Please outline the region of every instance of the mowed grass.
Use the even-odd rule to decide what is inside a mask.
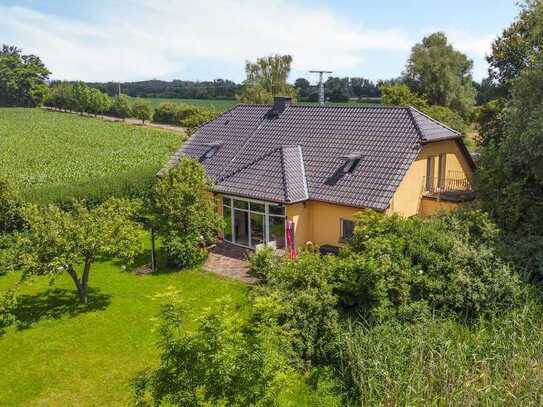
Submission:
[[[120,123],[108,122],[90,117],[85,117],[75,114],[47,111],[39,109],[3,108],[0,112],[0,175],[7,178],[22,194],[24,198],[41,203],[56,201],[68,201],[74,198],[99,199],[108,195],[126,195],[146,189],[157,172],[183,140],[183,136],[178,133],[169,132]]]
[[[199,270],[192,270],[153,275],[139,276],[122,270],[112,263],[98,263],[91,272],[90,283],[92,289],[89,308],[78,306],[76,293],[68,276],[61,276],[52,287],[45,277],[36,279],[32,285],[23,284],[16,313],[20,321],[18,327],[10,327],[4,336],[0,338],[0,406],[129,406],[132,400],[131,381],[140,370],[158,365],[157,337],[153,330],[160,303],[154,296],[173,288],[180,291],[193,319],[206,307],[215,305],[218,299],[226,297],[244,307],[247,286],[242,283],[221,278]],[[0,276],[0,292],[9,288],[18,280],[18,274]]]

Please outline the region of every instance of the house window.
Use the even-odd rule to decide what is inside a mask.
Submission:
[[[445,188],[445,184],[446,180],[445,181],[446,175],[446,155],[447,154],[443,153],[439,155],[438,168],[438,187],[441,189]]]
[[[355,226],[355,222],[350,220],[345,219],[341,218],[343,219],[340,219],[340,241],[345,241],[349,239],[353,235]]]
[[[230,242],[243,246],[252,248],[265,243],[272,245],[276,248],[281,249],[285,249],[285,206],[258,201],[248,200],[237,198],[223,197],[223,213],[225,224],[224,239]]]

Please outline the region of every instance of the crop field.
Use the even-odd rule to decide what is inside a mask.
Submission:
[[[225,111],[229,109],[239,103],[237,100],[219,99],[215,100],[197,99],[188,99],[166,98],[144,98],[145,102],[146,101],[154,108],[158,107],[161,103],[182,103],[195,106],[215,109],[220,112]]]
[[[37,109],[5,108],[0,110],[0,175],[11,182],[24,198],[38,203],[67,202],[75,198],[84,198],[90,201],[100,200],[109,195],[123,196],[141,193],[153,179],[156,172],[182,142],[180,134],[119,123],[109,122],[73,114],[48,111]]]
[[[219,99],[215,100],[197,99],[187,99],[165,98],[144,98],[154,109],[163,103],[183,103],[196,106],[210,108],[220,112],[225,111],[233,107],[239,103],[237,100],[223,100]],[[341,103],[326,102],[327,105],[338,106],[357,106],[380,105],[380,99],[376,98],[368,98],[361,101],[352,100],[352,101]],[[307,105],[316,105],[319,103],[307,102],[297,102],[298,104]]]

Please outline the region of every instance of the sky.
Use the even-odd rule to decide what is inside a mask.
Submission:
[[[491,42],[513,21],[518,12],[515,0],[289,0],[194,0],[190,1],[180,0],[0,0],[0,42],[19,46],[25,52],[39,55],[52,72],[53,79],[96,81],[130,81],[152,79],[212,80],[218,78],[230,79],[239,82],[245,78],[244,61],[267,55],[288,53],[294,57],[290,80],[304,76],[313,82],[317,79],[309,70],[331,70],[334,76],[365,77],[374,80],[398,77],[404,69],[411,47],[434,31],[444,31],[454,47],[467,54],[474,61],[473,76],[478,81],[487,75],[485,55],[489,54]]]

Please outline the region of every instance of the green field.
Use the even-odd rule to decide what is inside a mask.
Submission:
[[[160,98],[144,98],[154,109],[163,103],[183,103],[196,106],[200,106],[208,108],[212,108],[218,111],[225,111],[240,103],[236,100],[215,100],[193,99]],[[334,103],[328,102],[325,104],[332,106],[367,106],[379,104],[379,100],[371,99],[360,101],[351,101],[344,103]],[[298,102],[298,104],[307,105],[318,105],[318,103],[306,102]]]
[[[16,314],[20,321],[18,326],[10,328],[0,341],[0,407],[19,406],[129,406],[132,396],[131,381],[137,373],[158,363],[158,353],[152,318],[157,316],[160,301],[152,297],[165,292],[171,287],[180,291],[194,318],[205,307],[212,306],[218,299],[226,296],[237,304],[244,304],[246,285],[197,270],[186,270],[180,272],[140,276],[124,271],[112,263],[97,263],[91,272],[90,281],[91,293],[89,309],[77,305],[77,294],[68,275],[62,276],[54,286],[50,286],[46,277],[37,278],[31,285],[23,285]],[[19,275],[0,276],[0,292],[14,285]]]
[[[141,192],[152,181],[156,172],[168,159],[171,154],[182,142],[180,134],[119,123],[109,122],[79,115],[34,109],[12,108],[0,109],[0,174],[8,179],[21,193],[27,199],[38,202],[65,201],[75,198],[99,199],[110,194],[123,195]]]

